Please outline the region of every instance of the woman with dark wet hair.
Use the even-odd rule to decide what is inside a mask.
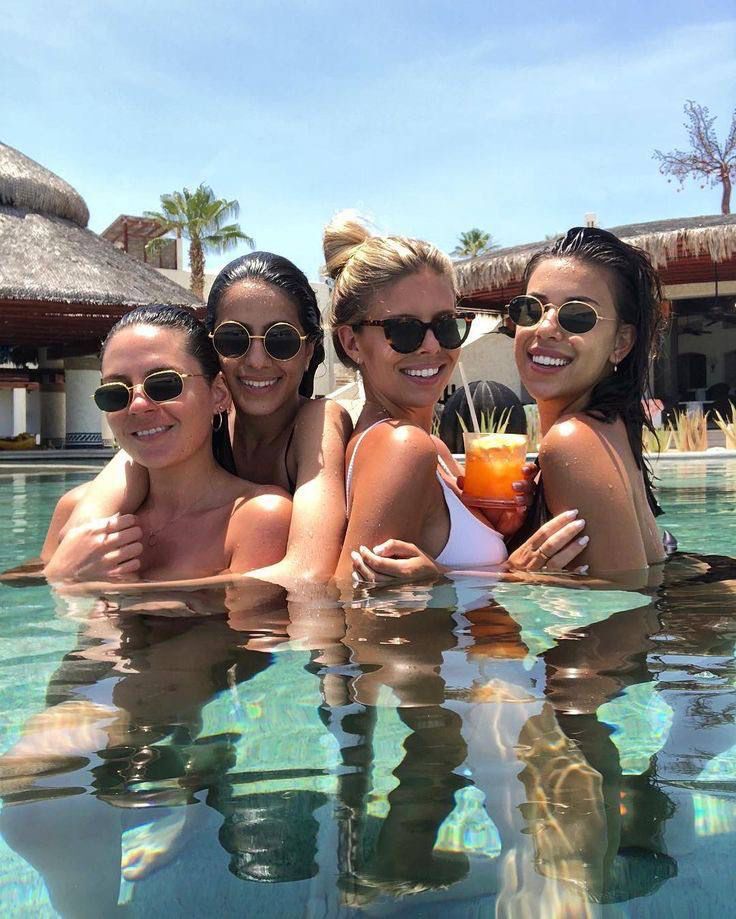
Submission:
[[[664,324],[661,286],[647,253],[598,228],[576,227],[530,259],[523,277],[523,294],[509,302],[509,321],[515,331],[515,358],[522,382],[538,404],[542,437],[539,455],[540,477],[535,510],[525,524],[532,529],[549,516],[575,505],[586,518],[591,539],[582,559],[596,572],[639,571],[664,560],[663,540],[653,517],[661,512],[653,496],[650,477],[643,455],[642,429],[652,425],[643,409],[650,363],[655,356]]]
[[[206,577],[222,573],[239,573],[276,563],[284,556],[292,504],[283,490],[254,484],[232,474],[216,462],[212,447],[212,422],[226,410],[230,397],[206,329],[189,310],[163,306],[134,309],[113,326],[102,347],[101,384],[94,392],[95,405],[106,414],[115,438],[135,466],[146,473],[147,490],[134,516],[117,514],[106,519],[71,528],[59,545],[57,528],[52,525],[43,550],[54,553],[44,573],[52,580],[92,580],[101,569],[109,577],[126,578],[142,576],[149,580]]]
[[[214,421],[216,458],[226,469],[253,482],[281,487],[293,496],[293,512],[286,556],[279,564],[258,572],[256,576],[286,584],[296,581],[326,581],[332,576],[339,556],[345,524],[344,451],[352,426],[346,412],[332,400],[311,398],[316,370],[324,358],[323,336],[316,296],[305,275],[288,259],[267,252],[254,252],[231,261],[218,275],[208,296],[207,327],[232,399],[232,408]],[[121,452],[87,489],[74,514],[73,521],[96,519],[118,512],[134,513],[147,493],[146,472]]]

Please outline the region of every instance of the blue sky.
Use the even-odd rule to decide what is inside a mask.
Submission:
[[[4,0],[0,22],[0,138],[69,180],[89,203],[92,230],[102,231],[117,215],[157,208],[160,193],[205,181],[221,196],[240,200],[242,226],[261,247],[289,256],[314,278],[321,263],[321,228],[342,207],[358,208],[386,231],[422,236],[451,251],[460,232],[475,226],[488,230],[504,245],[528,242],[581,222],[586,212],[597,212],[602,226],[719,212],[720,192],[691,182],[681,194],[659,174],[651,151],[686,146],[682,105],[690,97],[709,106],[722,140],[736,102],[736,12],[732,0],[592,3],[542,2],[491,3],[433,0],[260,2],[144,2]],[[208,271],[228,259],[210,255]]]

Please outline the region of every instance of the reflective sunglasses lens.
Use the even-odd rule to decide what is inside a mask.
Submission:
[[[561,306],[557,315],[559,325],[566,331],[572,334],[583,334],[593,329],[597,322],[597,315],[594,309],[589,305],[579,301],[569,301]]]
[[[119,411],[127,407],[129,400],[129,390],[122,384],[107,384],[96,389],[93,396],[95,403],[100,410],[107,413]]]
[[[406,319],[386,320],[384,327],[385,335],[391,346],[398,353],[407,354],[417,350],[422,343],[425,333],[424,326],[419,319]]]
[[[222,323],[215,331],[213,335],[213,344],[217,352],[223,357],[239,357],[244,355],[247,351],[250,344],[250,336],[247,330],[238,324],[234,323]]]
[[[274,359],[284,361],[291,359],[297,355],[301,347],[302,341],[299,331],[294,327],[286,323],[278,323],[267,330],[264,339],[265,350]]]
[[[519,296],[510,301],[508,309],[509,316],[516,325],[528,327],[536,324],[541,319],[542,313],[542,306],[535,298],[524,296]]]
[[[163,371],[158,373],[152,374],[144,380],[143,387],[145,393],[147,397],[156,402],[162,402],[169,401],[178,397],[183,392],[183,381],[179,374],[172,371]]]
[[[452,350],[459,348],[466,338],[469,331],[469,324],[465,318],[448,316],[439,319],[434,322],[432,328],[439,344],[445,349]]]

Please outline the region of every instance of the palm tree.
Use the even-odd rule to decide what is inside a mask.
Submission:
[[[500,247],[493,239],[492,235],[477,228],[473,228],[460,234],[459,239],[459,243],[451,254],[455,256],[476,256],[488,253]]]
[[[722,188],[721,213],[730,214],[730,201],[733,182],[736,178],[736,108],[733,114],[729,132],[723,146],[719,142],[713,127],[716,117],[710,116],[708,108],[688,99],[684,106],[684,111],[687,118],[685,125],[690,143],[690,151],[676,150],[666,153],[656,150],[653,157],[660,162],[659,170],[664,175],[673,175],[681,187],[687,177],[693,177],[714,186],[720,183]]]
[[[145,212],[145,216],[158,222],[163,233],[174,232],[177,237],[189,239],[189,262],[191,274],[190,289],[199,299],[203,299],[205,258],[205,252],[223,253],[243,242],[253,249],[255,241],[242,231],[238,223],[228,221],[238,219],[239,205],[236,200],[229,201],[217,198],[210,187],[202,183],[192,193],[189,189],[161,195],[161,212]],[[163,236],[150,241],[146,246],[146,251],[152,253],[166,245]]]

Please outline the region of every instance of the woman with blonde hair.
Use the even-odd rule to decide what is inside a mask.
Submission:
[[[489,518],[463,505],[456,479],[463,472],[443,443],[430,435],[433,407],[450,379],[473,317],[457,310],[454,271],[448,256],[425,241],[395,236],[372,236],[366,226],[348,211],[338,215],[324,230],[324,249],[327,271],[334,280],[332,312],[333,340],[339,359],[360,371],[365,389],[365,403],[346,451],[347,532],[337,571],[338,577],[349,576],[355,564],[359,573],[366,571],[359,553],[381,542],[384,555],[401,555],[411,543],[446,568],[504,565],[508,558],[503,536],[517,530],[523,515],[507,511]],[[548,523],[517,550],[510,563],[525,568],[566,567],[584,547],[579,538],[584,522],[568,511]],[[524,485],[520,484],[519,504],[524,505]]]

